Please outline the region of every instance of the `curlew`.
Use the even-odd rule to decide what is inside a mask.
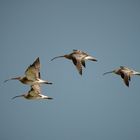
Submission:
[[[14,99],[18,97],[25,97],[23,98],[31,100],[40,99],[53,99],[53,98],[46,96],[42,94],[41,93],[40,85],[38,84],[34,84],[36,85],[32,85],[30,91],[28,91],[28,93],[16,96],[11,99]]]
[[[114,70],[109,72],[104,73],[103,75],[105,75],[111,73],[116,73],[114,74],[120,75],[123,80],[125,84],[125,85],[129,87],[129,83],[131,79],[131,76],[136,75],[140,75],[140,72],[138,72],[128,68],[129,67],[121,66],[120,67],[120,68]]]
[[[53,84],[45,80],[40,79],[40,63],[39,56],[34,62],[34,63],[27,68],[25,72],[25,76],[11,78],[4,81],[5,82],[9,81],[10,80],[19,80],[21,83],[29,85],[40,84]]]
[[[97,61],[97,59],[82,51],[78,50],[73,50],[73,52],[69,54],[64,55],[55,57],[52,59],[50,60],[52,61],[57,58],[61,58],[62,57],[66,58],[70,60],[72,60],[73,63],[76,67],[80,75],[82,75],[82,66],[85,67],[86,67],[85,62],[85,60]]]

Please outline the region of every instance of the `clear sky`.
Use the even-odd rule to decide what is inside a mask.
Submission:
[[[0,140],[37,140],[41,139],[54,140],[140,140],[140,77],[136,76],[132,78],[129,88],[125,86],[122,80],[119,76],[111,74],[104,76],[102,74],[107,71],[109,71],[122,65],[127,66],[140,72],[140,9],[140,0],[63,0],[65,1],[57,0],[0,0],[0,48],[1,80],[0,115]],[[42,79],[46,79],[54,84],[52,85],[42,85],[42,93],[54,98],[54,100],[49,100],[29,101],[22,98],[11,100],[12,97],[18,95],[28,92],[30,87],[17,81],[10,81],[4,84],[3,81],[9,77],[24,75],[25,69],[38,57],[40,57],[41,65],[41,73]],[[84,51],[97,58],[98,62],[87,61],[87,67],[83,71],[83,76],[80,76],[74,66],[69,60],[64,59],[60,59],[50,62],[51,58],[72,52],[73,49],[79,49]]]

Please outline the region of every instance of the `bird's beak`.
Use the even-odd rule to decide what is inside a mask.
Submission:
[[[110,73],[114,73],[114,71],[111,71],[103,73],[103,75],[109,74]]]
[[[17,95],[19,96],[15,96],[11,99],[14,99],[18,97],[24,97],[24,95]]]
[[[21,78],[19,77],[14,77],[16,78],[11,78],[4,81],[4,83],[10,80],[19,80]]]
[[[60,58],[65,56],[56,56],[58,57],[54,57],[54,58],[50,60],[53,61],[55,59]]]

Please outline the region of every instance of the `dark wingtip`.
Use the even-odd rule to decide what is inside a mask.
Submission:
[[[126,82],[126,86],[129,87],[129,81],[127,84]]]
[[[40,58],[38,56],[37,61],[39,64],[40,62]]]
[[[35,62],[39,62],[40,60],[38,56],[35,61]]]
[[[31,68],[31,66],[35,66],[36,68],[40,68],[40,60],[38,56],[30,66]]]
[[[124,80],[125,85],[128,87],[129,87],[129,81],[126,81]]]
[[[129,89],[129,85],[125,85],[128,87]]]
[[[79,73],[82,77],[82,71],[81,71]]]

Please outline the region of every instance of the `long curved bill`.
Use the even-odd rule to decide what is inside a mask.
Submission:
[[[51,59],[52,62],[54,59],[60,58],[65,56],[58,56]]]
[[[15,96],[11,99],[14,99],[19,97],[23,97],[25,95],[17,95],[19,96]]]
[[[19,80],[20,78],[21,77],[17,77],[13,78],[10,78],[4,81],[5,84],[7,81],[14,80]]]
[[[7,79],[3,81],[5,82],[3,83],[5,83],[10,80],[12,79]]]
[[[110,74],[108,73],[113,73],[115,71],[111,71],[103,73],[103,75]]]

